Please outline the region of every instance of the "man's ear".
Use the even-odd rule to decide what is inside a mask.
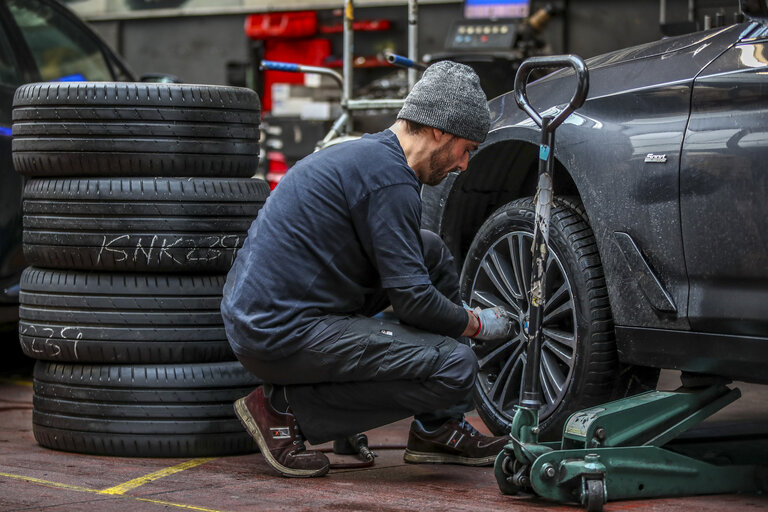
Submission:
[[[437,143],[441,142],[442,138],[447,135],[448,135],[445,131],[435,128],[430,128],[433,138],[434,142],[438,142]]]

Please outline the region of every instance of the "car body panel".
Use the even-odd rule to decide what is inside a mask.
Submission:
[[[740,353],[718,365],[705,358],[694,361],[690,354],[698,342],[711,348],[728,338],[748,350],[760,336],[768,338],[768,272],[766,207],[751,208],[768,189],[768,180],[759,154],[765,155],[766,93],[763,64],[765,27],[754,21],[643,45],[589,59],[590,89],[586,103],[557,129],[554,155],[561,173],[555,175],[555,187],[569,178],[582,201],[598,243],[617,332],[618,353],[625,362],[700,371],[706,369],[751,380],[762,378]],[[489,101],[492,123],[488,139],[473,156],[468,171],[424,193],[424,225],[442,235],[459,262],[463,261],[466,233],[477,229],[478,220],[457,222],[456,209],[463,209],[465,218],[484,215],[519,195],[531,195],[531,188],[521,184],[528,180],[509,176],[534,173],[531,159],[522,160],[528,167],[516,167],[521,147],[537,148],[540,138],[539,128],[518,108],[511,92]],[[572,70],[562,70],[528,85],[528,98],[540,113],[553,115],[566,105],[576,84]],[[729,129],[743,134],[751,152],[728,154],[728,148],[713,148],[710,139]],[[479,190],[489,203],[479,215],[470,209]],[[701,219],[714,217],[719,245],[712,251],[712,230]],[[702,166],[714,158],[711,178],[700,180]],[[736,229],[727,211],[742,208]],[[742,121],[726,114],[737,110],[749,126],[740,128]],[[746,63],[745,55],[759,55],[758,65]],[[714,277],[708,268],[714,264],[720,269]],[[743,157],[751,159],[751,165],[738,164]],[[726,335],[707,339],[707,332]],[[724,114],[708,120],[712,112]],[[650,339],[658,340],[650,352]],[[727,238],[720,234],[732,230]]]
[[[730,49],[703,71],[696,80],[692,102],[692,112],[683,147],[681,170],[681,213],[686,263],[690,284],[689,318],[693,329],[708,332],[763,336],[768,334],[768,171],[766,160],[768,153],[768,39],[753,40]]]
[[[587,61],[590,71],[590,91],[584,106],[566,120],[556,133],[555,158],[567,168],[578,189],[595,232],[607,233],[626,232],[628,226],[643,226],[628,232],[676,306],[677,314],[672,317],[655,309],[630,272],[626,258],[612,235],[597,237],[606,272],[615,322],[621,325],[686,329],[690,327],[687,320],[688,287],[682,243],[679,206],[679,154],[688,119],[693,78],[722,52],[722,46],[736,41],[748,26],[743,25],[643,46],[639,51],[614,52],[609,58],[596,57],[597,69],[593,69],[591,60]],[[488,139],[482,151],[501,140],[516,139],[538,144],[539,130],[516,105],[511,94],[493,99],[489,104],[493,120]],[[528,86],[529,98],[540,112],[546,112],[550,104],[563,105],[569,99],[576,81],[571,71],[562,71]],[[648,153],[666,155],[665,163],[644,163]],[[663,48],[672,48],[671,53],[664,53]]]

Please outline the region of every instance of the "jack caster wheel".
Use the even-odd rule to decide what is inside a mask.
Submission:
[[[503,451],[497,456],[494,468],[494,473],[501,492],[507,495],[515,495],[521,492],[531,492],[530,479],[530,466],[526,464],[522,464],[516,460],[514,454]]]
[[[586,495],[581,498],[586,507],[587,512],[602,512],[605,501],[605,489],[603,480],[592,479],[586,481],[586,487],[585,491]]]

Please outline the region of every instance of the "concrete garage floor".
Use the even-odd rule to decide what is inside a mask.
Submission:
[[[557,505],[536,498],[502,496],[498,490],[491,468],[467,468],[452,466],[409,465],[402,462],[402,450],[381,449],[375,467],[365,469],[332,471],[328,477],[309,480],[284,479],[270,472],[260,454],[203,459],[142,459],[90,456],[53,451],[36,445],[31,429],[32,387],[29,377],[6,377],[0,379],[0,511],[127,511],[136,512],[166,510],[225,511],[323,511],[374,511],[434,510],[470,511],[581,510],[576,507]],[[768,510],[768,497],[755,495],[721,495],[703,497],[614,502],[606,504],[605,511],[745,511]],[[716,422],[749,421],[766,425],[767,387],[739,384],[745,396],[712,419]],[[409,421],[403,421],[368,433],[372,445],[400,444],[405,442]],[[660,387],[670,389],[676,385],[676,374],[666,372]],[[472,424],[483,427],[478,417],[471,417]]]

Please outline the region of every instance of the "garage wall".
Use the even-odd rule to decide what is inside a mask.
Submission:
[[[121,54],[136,73],[163,72],[177,75],[185,82],[226,84],[226,62],[231,61],[247,62],[249,42],[243,32],[245,14],[230,15],[198,16],[92,21],[91,25]],[[613,50],[662,38],[659,26],[659,0],[562,0],[555,5],[566,6],[565,16],[555,17],[546,30],[545,37],[555,53],[567,51],[587,57]],[[452,3],[420,5],[420,46],[423,54],[441,51],[446,35],[446,28],[452,21],[461,17],[462,3]],[[389,8],[373,7],[356,9],[357,19],[384,17],[394,20],[393,30],[385,36],[394,40],[402,53],[406,53],[407,9],[401,5]],[[698,0],[698,14],[724,12],[729,20],[738,7],[737,0]],[[686,17],[687,1],[669,0],[669,21],[683,21]],[[362,35],[355,41],[359,51],[369,35]],[[535,9],[546,2],[534,2]]]
[[[137,75],[148,73],[164,73],[176,75],[188,83],[226,84],[226,61],[246,61],[248,42],[243,31],[244,15],[145,19],[139,20],[94,22],[90,24],[122,56]]]

